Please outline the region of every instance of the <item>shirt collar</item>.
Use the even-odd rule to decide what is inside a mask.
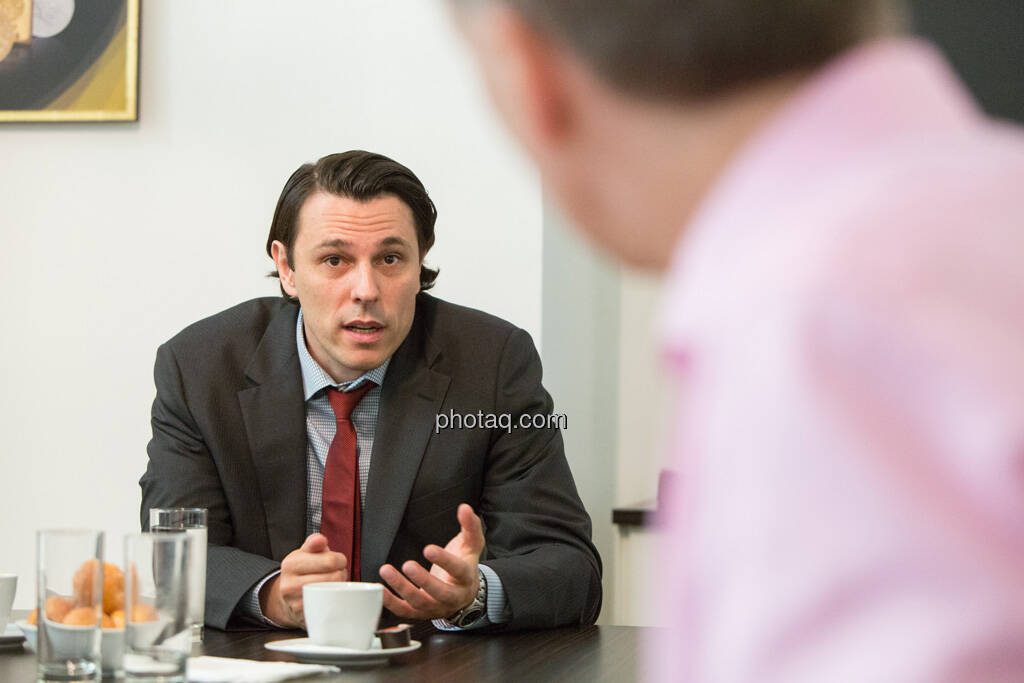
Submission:
[[[724,291],[731,291],[734,274],[720,264],[729,262],[735,270],[737,255],[752,253],[752,244],[777,245],[782,239],[766,234],[774,225],[788,230],[790,221],[778,221],[777,216],[815,196],[822,183],[834,182],[843,174],[873,167],[878,154],[916,137],[941,139],[982,120],[978,109],[945,60],[933,46],[915,39],[901,38],[869,42],[839,56],[808,79],[735,156],[696,211],[677,244],[663,290],[657,333],[664,347],[676,345],[704,320],[718,316],[724,309],[719,301]]]
[[[381,386],[390,361],[390,357],[379,366],[365,373],[356,379],[346,382],[336,383],[311,355],[308,350],[305,343],[302,312],[301,307],[297,318],[296,333],[296,340],[303,384],[304,400],[308,401],[315,395],[326,387],[333,387],[343,392],[347,392],[355,389],[369,381]]]

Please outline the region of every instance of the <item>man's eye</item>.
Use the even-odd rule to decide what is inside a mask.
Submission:
[[[388,265],[394,265],[400,261],[400,256],[397,254],[388,254],[383,257],[383,262]]]
[[[331,266],[336,266],[340,265],[341,261],[340,257],[336,256],[329,256],[325,258],[324,262]]]

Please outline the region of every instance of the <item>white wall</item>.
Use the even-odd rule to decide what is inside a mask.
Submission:
[[[656,499],[658,474],[662,466],[670,392],[660,364],[659,348],[653,323],[660,300],[661,279],[648,274],[622,269],[619,277],[617,443],[615,504],[618,508],[652,504]],[[649,608],[656,577],[654,571],[660,534],[651,528],[619,527],[613,552],[616,568],[613,609],[616,624],[646,626],[666,625],[654,622],[656,611]]]
[[[0,338],[0,570],[21,575],[16,608],[33,604],[35,529],[56,526],[91,526],[108,531],[108,556],[119,558],[121,534],[138,529],[138,478],[145,467],[155,347],[189,322],[251,297],[276,293],[276,283],[263,277],[270,265],[262,250],[277,194],[293,168],[326,153],[359,147],[386,153],[413,168],[439,206],[437,245],[427,260],[442,269],[437,295],[498,314],[526,328],[541,342],[542,205],[538,181],[496,121],[439,3],[420,0],[310,0],[286,4],[264,0],[146,0],[142,17],[140,122],[132,124],[4,124],[0,129],[0,288],[4,293],[4,333]]]
[[[620,291],[618,268],[581,239],[552,205],[546,203],[544,214],[543,295],[544,383],[555,400],[555,412],[567,415],[567,425],[563,432],[566,453],[580,496],[592,519],[593,539],[602,557],[604,600],[599,623],[614,624],[621,622],[615,594],[617,565],[615,533],[611,520],[616,488],[617,432],[616,414],[619,379],[619,305]]]
[[[662,466],[666,428],[665,421],[668,411],[669,390],[660,362],[660,353],[654,324],[660,299],[661,278],[647,273],[627,269],[619,272],[618,357],[617,433],[618,449],[615,506],[631,507],[641,503],[653,501],[656,496],[658,472]]]

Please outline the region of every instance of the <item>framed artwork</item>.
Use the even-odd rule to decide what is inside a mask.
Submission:
[[[137,121],[139,21],[139,0],[0,0],[0,122]]]

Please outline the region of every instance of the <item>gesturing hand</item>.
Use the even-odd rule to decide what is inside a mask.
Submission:
[[[260,591],[260,606],[265,617],[282,626],[304,627],[304,617],[302,597],[302,587],[309,583],[328,581],[346,581],[348,577],[347,558],[341,553],[330,551],[326,537],[319,533],[314,533],[307,538],[301,547],[288,554],[281,563],[281,573],[266,583]]]
[[[388,563],[381,567],[380,574],[394,592],[384,590],[384,606],[399,617],[414,619],[434,619],[447,617],[472,603],[479,587],[478,560],[485,543],[481,521],[468,504],[461,504],[456,514],[462,530],[443,549],[435,545],[429,545],[424,548],[424,555],[432,564],[429,572],[412,559],[401,566],[404,575]]]

